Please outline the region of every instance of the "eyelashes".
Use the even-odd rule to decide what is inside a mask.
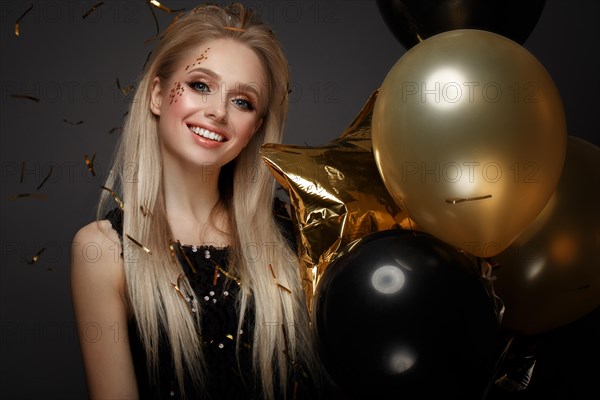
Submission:
[[[210,93],[210,88],[208,84],[202,81],[192,81],[187,83],[188,86],[192,89],[198,92],[205,93]]]
[[[204,95],[216,92],[208,83],[200,80],[196,81],[191,81],[186,83],[188,87],[197,92]],[[250,111],[255,111],[256,107],[253,101],[244,96],[234,97],[231,101],[235,106],[243,110]]]

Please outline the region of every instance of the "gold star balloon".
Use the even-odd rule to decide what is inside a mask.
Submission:
[[[345,245],[370,233],[392,228],[415,229],[415,225],[404,209],[399,207],[387,191],[379,174],[372,151],[371,136],[371,118],[378,91],[375,91],[351,124],[338,138],[322,146],[317,147],[277,144],[266,144],[261,147],[261,156],[276,180],[288,193],[290,200],[292,219],[298,241],[298,251],[301,261],[307,272],[304,278],[304,285],[310,309],[315,289],[320,278],[333,258]]]

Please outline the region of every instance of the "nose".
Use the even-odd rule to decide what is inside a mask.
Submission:
[[[220,98],[220,96],[210,96],[206,103],[206,106],[204,110],[204,114],[206,117],[222,123],[227,122],[227,105],[225,101]]]

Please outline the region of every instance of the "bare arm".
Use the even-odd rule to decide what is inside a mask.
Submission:
[[[127,312],[124,296],[125,283],[123,262],[120,256],[119,238],[107,220],[99,223],[92,222],[79,230],[73,239],[71,259],[71,286],[75,315],[90,399],[138,399],[138,393],[131,352],[127,338]]]

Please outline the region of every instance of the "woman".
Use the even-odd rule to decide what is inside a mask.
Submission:
[[[90,398],[265,398],[299,397],[303,390],[312,387],[311,371],[317,370],[297,258],[274,216],[274,181],[258,155],[262,143],[280,142],[286,116],[289,75],[287,62],[272,32],[239,4],[224,8],[203,5],[174,20],[149,58],[138,85],[99,207],[98,220],[77,231],[72,257],[72,292]],[[99,259],[89,260],[80,249],[87,243],[95,243],[102,251]]]

